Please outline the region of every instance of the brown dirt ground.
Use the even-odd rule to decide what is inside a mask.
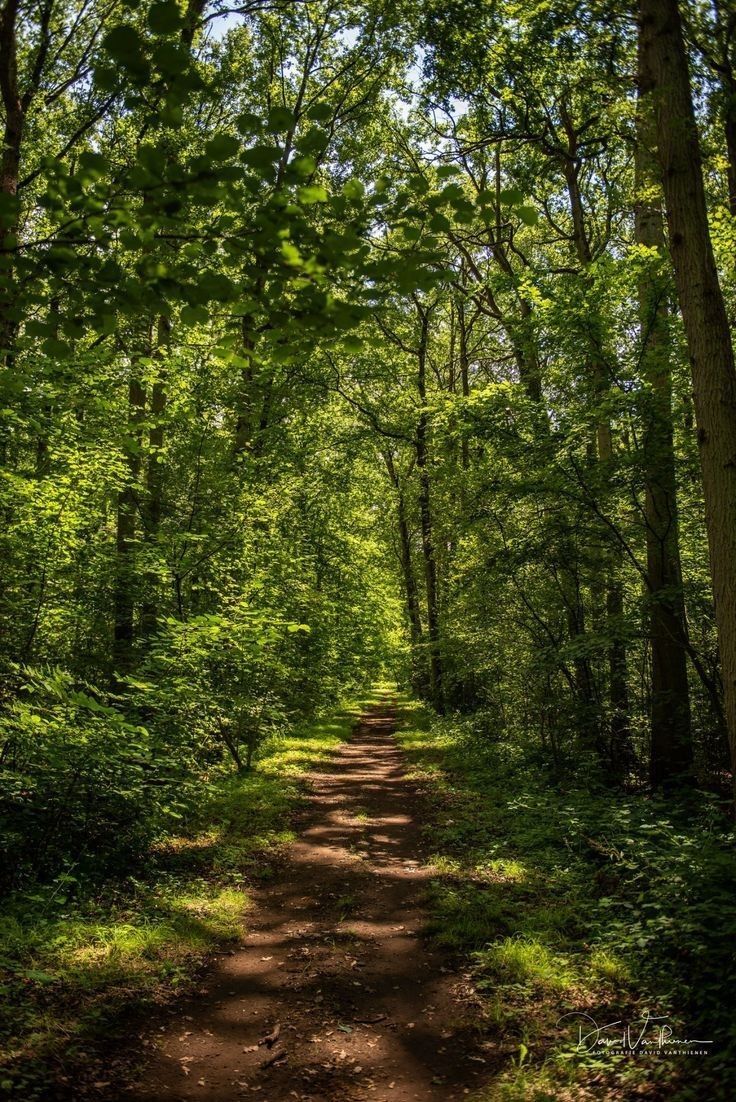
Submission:
[[[260,1102],[450,1102],[474,1093],[490,1070],[471,1004],[464,999],[463,980],[421,934],[427,918],[422,903],[432,868],[423,862],[418,793],[404,774],[402,755],[392,735],[396,724],[394,708],[387,702],[365,714],[350,740],[311,779],[311,798],[284,866],[274,881],[255,891],[243,946],[223,957],[206,977],[199,997],[177,1005],[174,1017],[151,1025],[156,1049],[139,1082],[123,1096],[139,1100],[223,1102],[250,1097]],[[280,1036],[271,1048],[260,1041],[277,1029]]]

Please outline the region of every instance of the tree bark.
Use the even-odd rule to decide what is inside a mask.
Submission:
[[[18,85],[16,23],[18,15],[18,0],[7,0],[0,12],[0,89],[5,117],[0,155],[0,192],[8,206],[0,209],[0,273],[4,279],[0,296],[0,363],[11,368],[16,326],[12,313],[14,302],[14,266],[15,244],[18,228],[18,213],[15,204],[19,179],[21,149],[25,123],[25,113]]]
[[[413,562],[411,538],[405,498],[399,475],[391,452],[387,450],[383,454],[390,480],[396,493],[396,519],[399,538],[399,551],[407,618],[409,623],[412,658],[412,682],[414,690],[422,696],[426,691],[429,679],[424,670],[423,649],[423,633],[419,595]]]
[[[605,605],[610,642],[608,650],[610,718],[610,758],[615,769],[624,761],[632,757],[629,709],[627,655],[621,632],[624,613],[623,589],[616,575],[616,557],[620,550],[617,544],[606,548],[605,556],[606,594]],[[577,134],[564,104],[561,111],[569,146],[562,162],[573,225],[573,241],[577,257],[586,280],[593,257],[586,229],[584,208],[579,179],[579,155]],[[599,318],[594,316],[587,319],[590,346],[588,368],[597,401],[603,400],[608,387],[607,371],[603,357]],[[608,485],[614,461],[613,435],[609,417],[600,416],[596,428],[596,451],[604,485]]]
[[[651,650],[651,725],[650,780],[655,788],[674,778],[691,773],[693,757],[686,643],[687,633],[681,576],[676,479],[672,416],[671,346],[668,313],[668,279],[661,260],[665,247],[663,218],[659,196],[661,186],[653,151],[656,141],[652,103],[641,100],[637,114],[635,235],[637,244],[658,252],[660,259],[653,258],[639,278],[638,285],[642,377],[648,388],[644,440],[645,509],[649,603],[649,635]]]
[[[163,420],[167,404],[166,385],[163,377],[159,376],[151,385],[150,410],[151,425],[149,429],[146,480],[145,539],[152,557],[156,555],[163,509],[164,468],[162,457],[164,441],[164,427]],[[150,637],[156,633],[158,626],[158,599],[159,577],[154,563],[150,563],[146,588],[147,593],[141,609],[141,632],[144,637]],[[159,316],[156,329],[156,358],[161,360],[165,354],[169,341],[171,326],[168,318]]]
[[[463,399],[468,399],[470,392],[469,373],[468,328],[465,310],[465,304],[461,296],[457,305],[458,314],[459,360],[461,392]],[[463,430],[461,445],[461,460],[463,469],[467,471],[470,465],[469,444],[467,432]]]
[[[427,633],[429,653],[430,696],[433,707],[441,715],[444,711],[443,666],[441,652],[436,554],[431,499],[431,482],[429,470],[426,376],[429,324],[429,312],[418,305],[420,320],[420,338],[418,350],[418,386],[420,409],[416,432],[415,442],[419,483],[419,501],[427,606]]]
[[[713,7],[715,21],[716,39],[722,53],[718,61],[717,75],[720,85],[723,116],[723,127],[726,151],[729,209],[732,216],[736,217],[736,76],[732,60],[733,26],[728,24],[735,18],[728,10],[724,11],[722,3],[715,0]]]
[[[724,688],[724,701],[732,764],[736,767],[736,369],[733,346],[710,237],[700,145],[691,92],[688,62],[677,0],[640,0],[641,69],[640,94],[651,99],[654,109],[667,218],[669,244],[690,359],[704,495],[711,570]]]
[[[134,596],[138,494],[141,469],[140,447],[141,441],[140,423],[145,415],[145,392],[140,382],[134,376],[129,383],[128,394],[130,444],[126,451],[127,477],[117,496],[116,539],[117,556],[113,600],[113,640],[114,678],[129,671],[132,665],[135,603]]]

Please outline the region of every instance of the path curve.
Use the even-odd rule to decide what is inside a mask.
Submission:
[[[311,797],[297,841],[290,847],[287,862],[273,882],[253,892],[254,902],[243,947],[223,958],[205,980],[206,993],[177,1006],[173,1020],[157,1030],[157,1053],[129,1098],[167,1102],[228,1102],[245,1097],[265,1102],[449,1102],[472,1094],[484,1071],[471,1009],[461,998],[461,978],[445,967],[443,957],[428,946],[421,932],[426,920],[422,900],[432,868],[423,863],[417,792],[404,774],[402,754],[393,736],[396,724],[394,707],[387,701],[367,712],[347,743],[311,777]],[[278,1040],[258,1044],[277,1032]]]

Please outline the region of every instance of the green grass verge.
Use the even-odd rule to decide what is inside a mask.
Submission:
[[[705,796],[695,818],[655,799],[556,785],[538,747],[506,743],[476,719],[432,718],[420,706],[404,699],[398,736],[427,801],[428,836],[436,874],[430,890],[431,934],[472,976],[468,1018],[484,1033],[490,1083],[477,1102],[529,1102],[639,1098],[688,1100],[707,1096],[720,1102],[736,1097],[736,1032],[730,1007],[736,978],[736,859],[731,832]],[[574,1027],[558,1022],[563,1014],[584,1012],[601,1024],[639,1020],[646,1014],[669,1015],[677,1037],[711,1040],[707,1056],[660,1055],[654,1046],[631,1057],[604,1051],[578,1052]]]
[[[305,774],[348,737],[363,708],[381,697],[377,694],[289,735],[271,738],[259,751],[252,773],[223,779],[205,790],[197,817],[180,836],[168,836],[155,847],[145,870],[80,899],[64,900],[64,883],[17,895],[5,901],[0,922],[0,1093],[23,1099],[46,1096],[53,1083],[75,1082],[88,1064],[93,1081],[95,1042],[131,1011],[147,1003],[164,1003],[189,989],[214,951],[240,939],[249,905],[248,884],[271,875],[280,850],[293,838],[289,820],[303,798]]]

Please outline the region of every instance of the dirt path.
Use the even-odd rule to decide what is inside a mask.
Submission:
[[[310,806],[278,880],[255,892],[245,946],[223,959],[205,981],[206,994],[181,1006],[158,1035],[160,1046],[141,1083],[127,1098],[219,1102],[251,1097],[261,1102],[360,1102],[370,1099],[380,1102],[448,1102],[468,1096],[483,1074],[483,1058],[476,1048],[470,1012],[457,997],[459,977],[444,969],[442,956],[429,950],[419,933],[425,920],[421,899],[431,870],[421,864],[420,824],[416,821],[416,794],[403,772],[402,755],[393,738],[395,715],[388,702],[365,715],[350,741],[313,778]],[[272,1047],[257,1042],[273,1031],[280,1033]]]

